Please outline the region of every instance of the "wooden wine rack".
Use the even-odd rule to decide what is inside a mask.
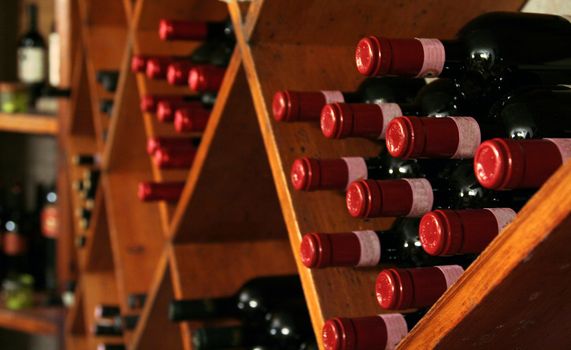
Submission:
[[[93,349],[98,341],[88,331],[93,322],[93,306],[99,303],[118,303],[127,314],[127,294],[147,292],[148,297],[136,329],[120,339],[131,349],[191,349],[190,333],[199,323],[170,323],[167,318],[168,302],[174,298],[192,298],[228,295],[253,276],[300,273],[317,340],[325,320],[331,317],[371,315],[379,312],[374,298],[373,285],[378,269],[339,268],[313,271],[302,266],[297,252],[302,234],[313,229],[328,232],[361,229],[382,229],[391,225],[391,219],[357,220],[347,215],[341,193],[300,193],[293,190],[288,179],[290,163],[298,156],[334,157],[379,154],[380,144],[364,140],[333,141],[324,139],[316,126],[302,124],[278,124],[270,115],[273,92],[280,89],[354,89],[363,78],[357,73],[352,59],[356,40],[371,32],[396,37],[415,36],[449,38],[468,20],[483,12],[498,10],[518,11],[524,0],[451,0],[383,2],[363,0],[356,4],[333,0],[255,1],[157,0],[71,0],[70,5],[80,20],[75,24],[82,35],[74,56],[73,97],[68,130],[62,141],[68,157],[79,152],[100,152],[103,156],[103,173],[91,226],[87,232],[87,245],[77,252],[81,275],[75,306],[68,315],[66,330],[69,349]],[[545,344],[557,349],[571,346],[567,330],[571,316],[566,300],[570,295],[571,258],[566,250],[571,228],[571,166],[569,162],[552,177],[509,225],[401,343],[400,349],[510,348],[533,349]],[[199,44],[191,42],[163,42],[158,39],[157,25],[160,18],[222,20],[231,15],[238,42],[191,171],[159,170],[150,160],[144,148],[148,137],[175,135],[172,126],[158,123],[153,115],[140,113],[139,98],[148,93],[189,93],[186,87],[173,87],[129,72],[131,54],[186,54]],[[135,195],[138,181],[186,180],[182,198],[175,204],[150,204],[140,202]],[[111,118],[99,115],[98,99],[107,96],[93,80],[98,69],[119,69],[121,73]],[[68,179],[78,178],[79,170],[68,165]],[[81,199],[71,198],[76,209]]]

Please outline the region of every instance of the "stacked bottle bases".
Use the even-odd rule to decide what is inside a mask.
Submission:
[[[273,101],[273,113],[276,121],[319,123],[324,136],[334,140],[359,137],[386,143],[386,148],[375,158],[348,157],[335,159],[298,158],[291,166],[291,184],[298,191],[345,190],[348,214],[356,218],[399,217],[389,231],[309,232],[302,239],[300,255],[304,265],[311,268],[393,265],[389,268],[381,267],[374,288],[378,303],[383,310],[420,310],[409,314],[388,313],[359,318],[336,317],[325,322],[322,334],[325,349],[392,349],[447,289],[457,281],[471,261],[511,222],[529,198],[571,155],[571,90],[561,84],[571,84],[571,24],[567,18],[551,15],[515,13],[488,13],[473,19],[461,29],[454,40],[422,39],[398,39],[370,36],[359,41],[355,54],[357,70],[368,77],[355,92],[325,91],[277,91]],[[425,77],[440,78],[425,84]]]
[[[75,244],[77,248],[81,248],[85,246],[87,239],[86,233],[90,226],[93,211],[95,203],[95,198],[100,176],[100,170],[101,158],[99,154],[77,154],[72,157],[72,165],[83,168],[83,176],[73,180],[73,189],[81,200],[80,208],[79,206],[75,214],[78,221],[78,225],[80,234],[75,237]]]
[[[217,349],[244,349],[317,350],[317,345],[313,334],[308,311],[306,306],[300,279],[296,274],[291,276],[275,276],[254,278],[243,285],[234,295],[211,299],[177,300],[172,301],[169,306],[169,319],[176,322],[187,321],[199,321],[210,322],[227,319],[226,326],[210,326],[192,329],[192,349],[196,350]]]
[[[97,305],[94,310],[94,314],[95,322],[91,331],[96,337],[116,337],[120,340],[125,331],[133,331],[138,321],[140,313],[146,298],[145,294],[133,294],[128,297],[129,308],[131,309],[132,313],[128,315],[121,315],[119,305]],[[122,350],[126,349],[125,344],[115,343],[99,343],[96,350]]]
[[[220,22],[204,22],[160,20],[158,34],[163,41],[202,41],[203,43],[187,56],[158,56],[138,55],[132,56],[131,69],[134,73],[145,74],[148,79],[165,81],[172,85],[187,85],[192,93],[188,95],[146,95],[141,100],[141,108],[144,113],[154,113],[160,123],[173,123],[175,131],[182,137],[156,137],[148,140],[147,151],[159,169],[188,169],[192,165],[199,141],[196,137],[196,133],[202,133],[205,129],[220,86],[235,45],[234,31],[230,19]],[[185,182],[140,182],[138,197],[144,201],[155,201],[160,200],[176,202],[180,196]]]

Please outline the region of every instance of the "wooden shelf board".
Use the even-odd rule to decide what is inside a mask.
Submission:
[[[570,348],[571,340],[567,335],[571,330],[571,305],[565,301],[571,297],[571,290],[568,283],[571,279],[571,259],[567,248],[571,241],[571,162],[567,162],[522,209],[516,218],[492,243],[471,266],[454,286],[446,293],[402,343],[400,349],[415,348],[459,349],[464,348],[485,349],[491,346],[498,348],[536,349],[543,346],[554,348]]]
[[[74,292],[74,303],[69,309],[66,315],[65,322],[65,330],[66,334],[80,337],[86,335],[86,327],[84,311],[83,300],[82,285],[77,285]]]
[[[11,132],[41,135],[57,135],[58,131],[58,120],[57,116],[36,114],[16,113],[12,114],[6,113],[0,113],[0,132]]]
[[[79,13],[82,25],[95,26],[112,26],[127,27],[127,18],[124,5],[122,1],[112,0],[78,0],[78,6]]]
[[[289,183],[289,168],[295,158],[305,156],[325,158],[345,156],[376,156],[381,149],[378,143],[361,140],[334,141],[325,139],[317,126],[304,123],[279,124],[274,121],[270,113],[273,94],[280,89],[305,90],[353,90],[363,78],[356,71],[353,60],[355,43],[364,35],[373,33],[401,37],[421,35],[427,37],[451,37],[461,25],[478,13],[499,9],[517,9],[522,1],[473,1],[461,4],[450,1],[436,1],[427,12],[425,3],[410,0],[399,9],[400,16],[393,16],[395,4],[364,1],[353,11],[343,2],[315,1],[293,3],[286,8],[270,1],[252,2],[244,31],[238,31],[237,35],[271,167],[305,290],[315,332],[319,340],[322,326],[327,318],[338,316],[358,316],[379,312],[372,288],[378,269],[331,269],[310,271],[299,263],[299,246],[302,234],[312,231],[339,232],[363,229],[385,229],[390,223],[390,219],[358,220],[350,217],[345,208],[344,194],[325,191],[313,193],[301,193],[294,191]],[[451,11],[458,15],[447,17],[443,24],[441,16],[436,22],[433,14]],[[292,25],[304,23],[303,35],[291,30]]]
[[[0,305],[0,328],[4,328],[33,334],[58,335],[63,325],[65,312],[64,308],[58,307],[36,307],[20,310],[13,310],[7,309],[4,305]]]
[[[131,342],[130,350],[151,350],[162,348],[176,350],[181,350],[184,348],[180,332],[180,327],[175,323],[168,320],[168,307],[170,302],[174,297],[173,285],[171,279],[171,270],[169,264],[169,250],[165,249],[156,267],[151,286],[148,292],[147,300],[141,313],[139,321]]]
[[[85,249],[84,266],[84,271],[113,271],[115,267],[113,258],[109,227],[108,223],[107,210],[105,205],[106,201],[105,194],[103,190],[103,186],[99,184],[95,201],[95,206],[92,213],[92,219],[86,236],[87,240],[86,245],[83,249]]]

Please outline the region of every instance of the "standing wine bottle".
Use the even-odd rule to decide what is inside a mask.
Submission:
[[[303,300],[303,293],[298,275],[291,276],[274,276],[254,278],[243,285],[234,295],[226,297],[207,299],[181,300],[176,300],[172,301],[169,307],[169,319],[172,321],[187,321],[214,318],[235,317],[250,320],[258,320],[263,319],[264,315],[276,305],[280,303],[294,302],[296,300]]]
[[[474,175],[474,170],[470,162],[463,162],[456,166],[457,163],[452,163],[453,170],[445,176],[441,175],[430,179],[421,178],[392,180],[362,180],[354,182],[350,185],[346,193],[346,202],[349,213],[354,217],[368,218],[384,216],[388,217],[395,216],[420,217],[435,209],[452,209],[496,207],[510,207],[519,210],[532,194],[526,191],[499,192],[485,189],[479,184]]]
[[[465,270],[459,265],[446,265],[444,266],[423,267],[404,269],[386,269],[380,272],[376,279],[375,290],[378,304],[384,309],[395,310],[399,310],[428,307],[435,303],[445,291],[453,285],[460,277]]]
[[[163,200],[171,202],[176,202],[180,198],[186,182],[140,182],[138,186],[138,198],[142,201],[156,201]]]
[[[420,241],[424,250],[429,254],[436,256],[444,256],[481,253],[489,244],[502,230],[506,226],[515,218],[516,212],[510,208],[485,208],[483,209],[449,210],[438,210],[427,213],[422,218],[419,225],[418,233]]]
[[[318,268],[348,266],[361,267],[383,264],[395,265],[401,267],[409,267],[428,266],[453,262],[446,258],[436,258],[428,254],[422,249],[419,237],[419,219],[400,219],[387,231],[357,231],[342,233],[309,233],[304,235],[300,247],[301,262],[308,268]]]
[[[476,177],[480,184],[486,188],[497,190],[524,188],[538,188],[564,163],[571,158],[571,138],[559,139],[524,140],[494,139],[482,143],[476,152],[474,160],[474,169]]]
[[[235,41],[234,31],[231,20],[229,19],[217,22],[210,22],[188,21],[162,19],[159,24],[159,37],[163,40],[181,40],[204,41]]]
[[[56,23],[52,23],[52,24],[50,33],[48,37],[48,44],[49,64],[48,77],[49,85],[54,88],[58,88],[60,86],[61,78],[61,41],[59,33],[57,30]]]
[[[305,91],[285,90],[279,91],[274,94],[272,105],[273,116],[275,120],[284,122],[303,121],[319,121],[322,108],[325,104],[334,103],[406,103],[411,102],[413,98],[417,93],[425,84],[422,79],[405,79],[390,77],[389,78],[373,79],[367,79],[362,82],[355,91],[351,92],[333,91]]]
[[[39,97],[46,80],[47,64],[46,49],[45,40],[38,31],[38,9],[36,4],[27,4],[28,28],[26,32],[19,41],[18,48],[18,74],[19,80],[29,86],[32,104]]]
[[[403,314],[384,314],[365,317],[353,318],[339,317],[327,320],[324,325],[322,331],[322,339],[325,350],[384,350],[395,349],[398,344],[418,322],[424,315],[426,311],[422,310],[413,313]]]
[[[176,110],[175,114],[174,123],[175,129],[178,133],[195,132],[203,132],[206,128],[207,125],[210,118],[211,110],[206,108],[198,107],[199,108],[191,107],[184,107]]]
[[[28,269],[29,267],[27,255],[29,243],[29,231],[26,226],[27,222],[24,210],[24,200],[22,187],[19,184],[11,186],[6,196],[6,213],[3,224],[2,248],[6,259],[6,270],[9,275],[16,275],[29,272]]]
[[[522,139],[548,137],[571,137],[571,120],[567,117],[571,112],[571,90],[561,87],[535,87],[523,89],[507,96],[493,106],[488,116],[477,118],[469,116],[438,118],[398,117],[392,120],[387,127],[386,146],[392,156],[402,158],[473,158],[477,148],[483,140],[499,137]]]
[[[312,336],[311,326],[307,309],[304,304],[306,302],[302,301],[299,303],[289,304],[280,306],[268,312],[263,323],[257,324],[252,323],[232,327],[201,328],[193,330],[192,339],[193,349],[199,350],[214,349],[241,348],[261,345],[271,347],[272,349],[295,350],[299,349],[302,343]]]
[[[471,79],[438,79],[426,85],[420,89],[412,101],[405,103],[382,103],[374,104],[352,103],[331,103],[324,106],[320,116],[321,133],[328,138],[339,139],[350,137],[360,137],[384,140],[387,126],[392,119],[401,116],[436,116],[461,115],[468,114],[479,115],[487,111],[490,103],[481,99],[480,96],[471,96],[467,91],[472,90],[476,82]]]
[[[296,159],[293,163],[290,172],[290,179],[293,186],[296,190],[303,191],[326,190],[345,190],[352,182],[363,179],[384,179],[429,177],[433,176],[434,171],[439,171],[439,165],[445,166],[447,161],[405,160],[391,157],[385,150],[379,156],[370,158],[356,157],[346,157],[335,159],[320,159],[304,157]]]
[[[101,84],[105,91],[113,93],[116,91],[117,86],[119,78],[119,71],[113,70],[100,70],[96,72],[96,81]]]

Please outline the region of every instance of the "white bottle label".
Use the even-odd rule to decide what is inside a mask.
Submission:
[[[343,95],[341,91],[321,91],[325,98],[326,104],[335,103],[341,103],[345,102],[344,99]]]
[[[25,47],[18,50],[18,75],[21,82],[28,83],[38,83],[44,81],[46,70],[45,55],[45,51],[43,48],[29,47]]]
[[[445,279],[446,283],[446,287],[447,289],[451,287],[460,277],[464,272],[464,270],[461,266],[455,265],[449,265],[445,266],[434,266],[437,268],[441,271]]]
[[[436,39],[431,39],[415,38],[420,42],[422,46],[424,55],[423,62],[421,69],[417,77],[421,78],[428,77],[434,77],[439,76],[442,72],[444,66],[445,60],[445,51],[444,46],[440,40]]]
[[[60,59],[60,38],[59,34],[54,32],[49,35],[49,82],[51,86],[58,87],[60,84],[61,62]]]
[[[377,139],[385,139],[385,135],[388,123],[393,119],[397,117],[402,116],[402,111],[399,105],[395,103],[380,103],[376,105],[378,105],[381,110],[383,124],[381,133]]]
[[[508,225],[516,216],[516,212],[513,209],[509,208],[484,208],[487,210],[492,213],[496,220],[498,228],[498,233],[502,231],[504,227]]]
[[[380,260],[381,254],[381,243],[377,235],[374,231],[354,231],[353,233],[355,234],[359,242],[360,248],[360,257],[357,266],[374,266],[378,264]]]
[[[473,158],[477,149],[481,142],[481,133],[479,125],[475,119],[471,117],[449,117],[457,125],[459,143],[456,151],[451,158],[456,159]]]
[[[348,170],[348,176],[347,187],[353,182],[359,180],[368,178],[368,173],[366,164],[364,158],[360,157],[346,157],[342,158],[345,162]]]
[[[387,333],[387,342],[385,350],[392,350],[396,348],[398,344],[408,333],[408,328],[405,320],[402,314],[382,314],[378,317],[382,318],[385,324]]]
[[[571,139],[567,138],[548,138],[545,140],[548,140],[555,144],[561,154],[562,162],[563,163],[567,162],[565,161],[571,158]]]
[[[412,193],[412,204],[409,213],[405,216],[410,217],[420,217],[427,213],[431,211],[433,207],[434,197],[433,190],[431,185],[429,181],[425,179],[402,179],[409,183]]]

